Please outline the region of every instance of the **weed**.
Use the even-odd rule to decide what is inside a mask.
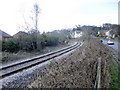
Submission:
[[[120,90],[120,76],[119,78],[120,72],[120,67],[117,63],[115,59],[112,55],[110,55],[111,58],[110,63],[109,67],[110,65],[109,70],[111,78],[111,81],[110,88],[116,88]]]

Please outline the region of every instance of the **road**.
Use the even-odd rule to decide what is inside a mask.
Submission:
[[[102,43],[109,46],[110,47],[111,47],[118,52],[120,52],[120,47],[119,49],[120,45],[120,42],[113,40],[110,41],[114,42],[114,45],[109,45],[107,44],[108,40],[106,39],[100,38],[100,40],[104,41]],[[93,36],[91,35],[92,38],[97,38],[99,37]]]
[[[109,45],[107,46],[111,47],[118,52],[120,52],[120,47],[119,49],[120,45],[119,42],[120,44],[120,42],[112,40],[110,41],[114,42],[114,45]],[[107,45],[108,40],[104,39],[100,39],[103,40],[103,44]]]

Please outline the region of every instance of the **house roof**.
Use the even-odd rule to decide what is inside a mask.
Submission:
[[[76,31],[77,34],[78,32],[78,34],[82,32],[80,31]]]
[[[13,38],[19,38],[19,37],[28,35],[29,34],[23,31],[20,31],[14,35],[13,34]]]
[[[28,33],[21,31],[20,31],[14,35],[13,36],[17,35],[22,34],[28,35]]]
[[[12,37],[12,36],[1,30],[0,31],[0,36],[5,37],[7,38]]]

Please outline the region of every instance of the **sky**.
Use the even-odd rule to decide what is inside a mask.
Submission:
[[[80,25],[91,25],[102,26],[103,23],[107,23],[118,24],[118,4],[119,0],[0,0],[0,29],[6,32],[11,35],[13,35],[19,31],[24,29],[20,28],[23,26],[25,26],[25,22],[26,22],[31,25],[33,25],[32,19],[30,18],[34,15],[31,12],[35,3],[38,3],[40,8],[39,21],[39,27],[38,25],[39,30],[41,33],[44,32],[55,30],[65,29],[72,28],[79,24]]]

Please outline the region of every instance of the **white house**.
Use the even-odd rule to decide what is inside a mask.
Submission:
[[[108,31],[104,33],[107,35],[110,36],[110,31]]]
[[[112,37],[111,31],[113,30],[110,30],[104,33],[107,35],[109,36],[107,37]]]
[[[98,31],[98,36],[100,33],[100,31]]]
[[[83,32],[81,31],[76,30],[75,32],[74,30],[71,34],[71,37],[74,38],[78,38],[82,36]]]

